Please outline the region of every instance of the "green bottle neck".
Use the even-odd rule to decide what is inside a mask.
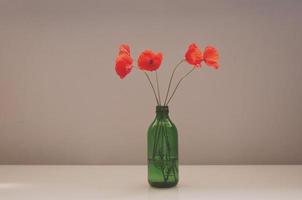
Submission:
[[[156,118],[169,118],[169,110],[168,106],[156,106]]]

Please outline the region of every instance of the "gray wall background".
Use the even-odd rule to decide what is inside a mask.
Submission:
[[[171,67],[183,57],[189,43],[195,42],[201,47],[211,44],[217,47],[221,55],[221,69],[215,70],[205,67],[198,70],[184,82],[170,106],[171,117],[179,129],[181,164],[302,164],[302,38],[302,1],[255,0],[203,1],[196,0],[170,1],[124,1],[30,0],[26,1],[10,0],[0,0],[0,164],[146,164],[146,129],[155,116],[155,102],[148,84],[143,74],[136,69],[124,80],[119,80],[114,70],[114,63],[119,43],[130,43],[134,58],[143,50],[148,48],[164,52],[164,61],[160,71],[160,80],[165,91]],[[188,70],[189,65],[183,65],[177,76]]]

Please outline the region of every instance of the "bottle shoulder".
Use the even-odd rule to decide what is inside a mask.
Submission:
[[[151,131],[154,129],[163,128],[167,128],[177,132],[177,129],[175,125],[171,120],[170,118],[155,118],[153,122],[150,125],[148,130]]]

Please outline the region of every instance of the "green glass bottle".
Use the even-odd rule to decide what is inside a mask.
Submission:
[[[156,106],[156,115],[155,120],[151,124],[148,130],[148,168],[148,181],[151,186],[156,187],[164,188],[176,186],[178,182],[178,134],[177,129],[170,119],[168,106]]]

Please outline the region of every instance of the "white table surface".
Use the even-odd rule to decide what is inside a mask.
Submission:
[[[178,186],[174,188],[164,189],[156,189],[148,186],[146,178],[146,166],[60,166],[4,165],[0,165],[0,200],[47,200],[51,199],[58,200],[84,200],[120,199],[143,200],[147,199],[168,200],[173,199],[177,200],[182,199],[189,200],[193,199],[214,200],[242,200],[246,199],[265,200],[302,200],[302,165],[276,165],[264,166],[260,165],[252,166],[217,166],[213,165],[203,166],[180,166],[180,182]]]

